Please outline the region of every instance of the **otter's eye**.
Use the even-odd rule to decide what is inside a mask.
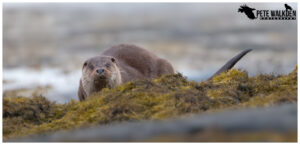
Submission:
[[[94,68],[95,67],[91,64],[89,64],[88,66],[92,71]]]
[[[110,64],[108,63],[104,65],[107,67],[110,67]]]

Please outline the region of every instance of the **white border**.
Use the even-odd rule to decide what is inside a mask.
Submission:
[[[199,1],[197,0],[189,0],[185,1],[179,0],[151,0],[153,1],[141,0],[124,1],[116,0],[85,0],[87,1],[81,0],[50,0],[52,1],[46,0],[26,0],[28,1],[22,0],[2,0],[1,3],[1,10],[0,14],[1,22],[1,26],[0,31],[2,35],[0,36],[1,40],[0,45],[1,43],[1,49],[0,53],[1,57],[1,69],[0,76],[3,81],[2,73],[3,71],[3,37],[2,39],[3,33],[2,27],[3,23],[3,3],[23,3],[27,2],[40,3],[64,3],[68,2],[91,3],[100,2],[111,3],[115,3],[122,2],[120,3],[129,2],[138,2],[138,3],[142,2],[151,3],[156,2],[163,3],[161,2],[181,3],[195,2],[199,3]],[[257,0],[249,0],[245,1],[237,0],[226,1],[222,0],[212,0],[210,1],[201,1],[201,3],[214,3],[218,2],[225,3],[249,3],[253,2],[260,3],[268,2],[272,3],[277,2],[285,2],[283,3],[293,2],[297,3],[297,8],[299,8],[298,1],[296,0],[284,0],[286,1],[278,0],[265,0],[261,1]],[[299,13],[298,11],[297,23],[298,35],[297,49],[298,47],[299,49],[299,33],[300,31],[298,25],[299,27]],[[299,110],[299,106],[298,109],[298,143],[300,138],[299,131],[300,131],[299,126],[299,117],[300,115]],[[298,64],[300,63],[299,58],[300,54],[298,49],[297,50]],[[2,84],[3,82],[2,80],[0,87],[0,91],[3,96],[2,88]],[[3,109],[2,106],[2,99],[0,99],[1,107],[1,113]],[[0,128],[1,130],[1,141],[3,141],[2,138],[2,124]],[[220,144],[218,143],[209,143],[210,144]],[[298,85],[300,80],[298,76]],[[298,88],[298,95],[300,91]],[[107,143],[100,143],[103,144],[109,144]],[[153,143],[146,143],[149,144],[155,144]],[[2,122],[2,116],[1,118],[1,124]],[[171,144],[169,143],[163,143],[166,144]],[[285,144],[291,144],[289,143],[284,143]],[[299,98],[298,100],[298,105],[299,103]],[[32,144],[30,143],[25,143],[28,144]],[[208,144],[208,143],[204,143],[204,144]],[[282,143],[280,143],[280,144],[284,144]],[[299,70],[298,73],[299,75]],[[15,144],[17,143],[12,143]],[[125,143],[128,144],[130,143]]]
[[[221,3],[219,2],[226,3],[249,3],[253,2],[260,3],[268,2],[270,3],[279,2],[283,3],[290,2],[299,2],[296,0],[284,0],[286,1],[280,0],[261,0],[263,1],[257,0],[232,0],[228,1],[222,0],[213,0],[209,1],[209,0],[204,1],[194,0],[185,0],[187,1],[179,0],[141,0],[2,0],[2,2],[35,2],[39,3],[44,2],[53,2],[57,3],[66,2],[80,2],[84,3],[93,2],[112,2],[116,3],[131,2],[136,2],[140,3],[142,2],[151,3],[156,2],[160,3],[167,2],[173,2],[178,3],[176,2],[185,3],[193,2],[202,3],[209,3],[216,2]]]

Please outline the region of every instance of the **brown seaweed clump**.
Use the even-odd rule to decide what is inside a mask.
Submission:
[[[168,75],[152,80],[147,80],[133,81],[112,89],[104,89],[100,92],[94,94],[85,101],[81,102],[75,101],[61,105],[52,103],[41,97],[26,98],[22,97],[12,98],[4,98],[3,103],[3,133],[4,139],[26,135],[30,135],[47,133],[54,131],[83,127],[100,124],[108,124],[113,122],[143,120],[153,120],[171,118],[189,114],[211,111],[220,111],[224,109],[236,109],[248,107],[268,106],[276,104],[287,103],[297,103],[297,67],[289,75],[278,75],[280,76],[262,74],[254,77],[249,77],[247,72],[235,69],[219,75],[211,80],[203,82],[199,82],[189,81],[180,74]]]
[[[56,104],[49,101],[45,98],[41,96],[35,96],[31,98],[21,97],[5,97],[3,100],[3,136],[13,134],[18,135],[19,131],[22,129],[27,129],[36,126],[40,125],[43,123],[49,123],[53,120],[61,118],[65,113],[65,111],[63,105]]]

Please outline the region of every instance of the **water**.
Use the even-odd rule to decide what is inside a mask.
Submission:
[[[43,68],[39,70],[28,68],[15,68],[11,69],[3,69],[3,80],[6,80],[8,83],[3,84],[3,91],[26,88],[27,89],[33,89],[38,87],[45,88],[50,85],[50,88],[43,91],[40,95],[44,96],[51,101],[55,101],[59,103],[64,103],[68,102],[73,99],[77,101],[77,89],[79,85],[79,80],[81,75],[81,71],[79,70],[68,73],[63,72],[61,69],[55,68]]]

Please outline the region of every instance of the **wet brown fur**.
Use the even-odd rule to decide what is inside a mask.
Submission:
[[[158,57],[152,53],[142,48],[138,47],[134,45],[121,44],[121,45],[114,46],[104,51],[101,55],[88,59],[84,64],[82,71],[82,75],[78,91],[78,96],[81,101],[85,99],[94,92],[99,91],[104,87],[108,87],[112,88],[116,86],[127,82],[132,80],[150,78],[155,78],[164,75],[173,74],[174,70],[171,64],[166,60],[162,59]],[[105,79],[100,79],[96,71],[101,68],[104,69],[104,73],[102,77],[105,77]],[[110,63],[110,67],[106,67],[106,63]],[[116,80],[111,80],[114,78]]]

